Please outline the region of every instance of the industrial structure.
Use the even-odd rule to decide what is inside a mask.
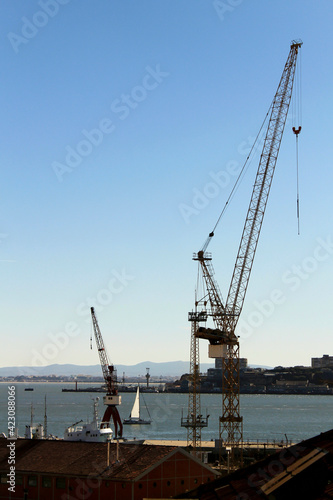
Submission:
[[[220,418],[219,433],[220,444],[227,450],[231,466],[236,464],[242,456],[243,419],[240,413],[239,393],[240,395],[239,342],[235,330],[243,306],[268,198],[290,103],[292,94],[298,51],[302,44],[302,41],[292,41],[289,54],[275,95],[268,113],[269,117],[267,129],[251,198],[227,298],[224,302],[214,274],[211,253],[206,252],[213,235],[233,192],[234,188],[215,226],[200,251],[194,254],[193,259],[198,261],[198,266],[204,286],[203,298],[195,301],[195,311],[188,314],[191,325],[191,376],[193,388],[189,395],[189,412],[187,418],[187,424],[189,429],[188,440],[195,447],[199,445],[201,437],[200,420],[200,395],[196,390],[195,385],[198,378],[199,365],[197,340],[201,338],[209,341],[209,358],[222,358],[222,414]],[[214,329],[199,325],[201,321],[205,322],[209,315],[213,319]],[[254,145],[237,180],[236,185],[253,150]],[[294,132],[298,138],[300,127],[295,127]]]
[[[196,335],[200,322],[207,322],[207,312],[203,310],[199,312],[197,310],[198,305],[196,300],[195,305],[195,311],[189,313],[189,320],[191,323],[191,334],[190,357],[190,370],[189,387],[188,414],[184,417],[182,414],[181,421],[181,426],[187,429],[187,447],[193,450],[193,453],[200,456],[201,442],[201,429],[208,426],[208,416],[204,417],[201,412],[201,400],[199,384],[200,384],[200,368],[199,345],[199,339]]]
[[[99,354],[100,362],[102,369],[103,375],[107,389],[107,393],[103,398],[103,403],[107,406],[101,423],[101,427],[108,426],[111,416],[114,424],[114,436],[122,437],[123,425],[118,411],[117,406],[121,404],[121,397],[118,393],[118,388],[117,373],[113,364],[110,364],[109,361],[95,313],[94,308],[91,306],[91,314],[97,349]],[[117,430],[119,425],[119,431]]]
[[[148,366],[146,369],[146,374],[145,376],[146,380],[146,384],[148,390],[149,388],[149,384],[150,376],[150,372],[149,374],[150,369]]]

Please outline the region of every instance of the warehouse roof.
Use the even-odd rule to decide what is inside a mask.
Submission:
[[[197,459],[180,448],[173,446],[136,444],[110,443],[109,454],[109,468],[108,464],[108,443],[78,442],[51,440],[39,440],[19,439],[13,442],[4,438],[0,440],[0,471],[8,471],[8,456],[9,452],[8,443],[15,442],[15,463],[16,473],[36,473],[78,476],[98,476],[104,479],[130,481],[141,477],[166,459],[178,453],[185,459],[197,462],[204,468],[212,472],[211,468],[203,464]]]
[[[110,443],[109,469],[107,463],[108,447],[106,443],[73,442],[69,441],[36,440],[18,439],[15,443],[15,462],[16,472],[27,472],[83,476],[92,475],[100,475],[104,478],[118,478],[130,480],[135,478],[177,450],[177,447],[134,444],[119,444],[118,451],[116,443]],[[0,439],[0,470],[8,470],[8,439]]]

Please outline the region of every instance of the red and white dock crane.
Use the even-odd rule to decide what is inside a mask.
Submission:
[[[107,387],[107,393],[103,398],[104,405],[107,405],[101,424],[101,428],[110,425],[108,425],[112,416],[114,427],[114,433],[115,437],[122,437],[123,427],[121,419],[118,411],[117,406],[121,404],[121,397],[118,393],[117,373],[114,365],[109,363],[108,357],[104,345],[103,339],[101,333],[93,307],[91,307],[91,314],[95,337],[104,379]]]

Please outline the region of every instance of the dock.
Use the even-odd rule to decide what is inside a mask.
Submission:
[[[268,441],[252,440],[243,441],[243,449],[262,450],[277,450],[291,446],[296,444],[289,440],[272,440]],[[145,440],[143,444],[151,445],[166,446],[176,446],[186,448],[187,446],[187,440],[157,440],[153,439],[151,440]],[[214,440],[206,441],[203,440],[201,443],[201,447],[204,449],[210,448],[214,450],[218,443]]]

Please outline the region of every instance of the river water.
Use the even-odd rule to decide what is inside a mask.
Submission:
[[[281,395],[241,395],[241,414],[244,420],[244,440],[285,440],[285,435],[295,443],[333,428],[333,396]],[[94,393],[64,393],[61,389],[67,387],[72,388],[74,384],[48,383],[25,384],[21,383],[0,383],[0,432],[7,434],[7,395],[9,386],[15,385],[16,409],[16,424],[20,436],[24,436],[25,426],[31,422],[31,406],[33,406],[33,424],[44,424],[44,400],[46,394],[47,402],[47,429],[49,433],[62,438],[65,428],[81,419],[85,422],[92,420],[93,406],[92,398],[98,395]],[[124,426],[124,437],[143,439],[165,439],[186,440],[187,432],[180,424],[182,411],[187,415],[188,394],[145,393],[141,396],[142,418],[148,417],[144,402],[147,406],[152,419],[151,425],[137,426]],[[208,427],[202,430],[202,440],[218,439],[218,419],[221,414],[222,395],[204,394],[201,397],[201,413],[210,415]],[[122,419],[128,417],[134,401],[135,393],[122,393],[122,404],[118,408]],[[104,412],[103,394],[99,394],[99,413],[101,418]],[[24,390],[28,385],[35,390],[30,392]]]

